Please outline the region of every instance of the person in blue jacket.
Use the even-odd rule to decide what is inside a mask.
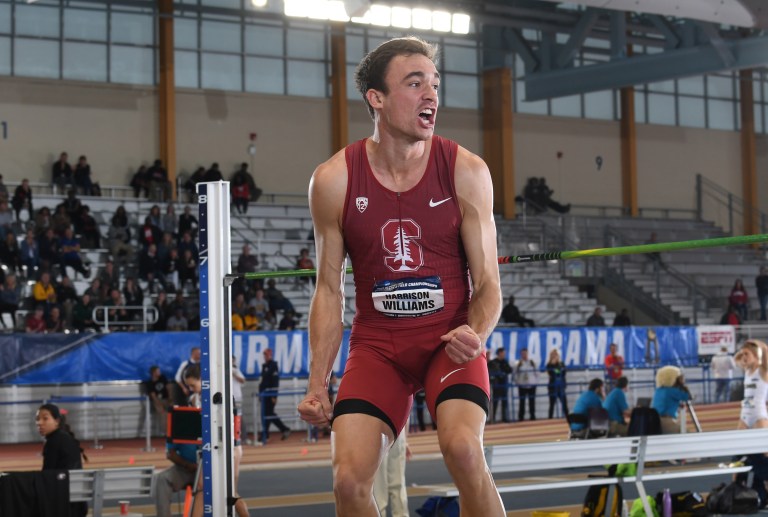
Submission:
[[[627,377],[622,376],[617,379],[615,388],[610,391],[603,403],[603,406],[608,412],[610,422],[609,437],[618,436],[627,436],[627,432],[628,428],[627,421],[629,417],[629,407],[627,401],[625,392],[627,391],[629,382]]]
[[[659,413],[661,424],[663,434],[673,434],[680,433],[680,427],[677,420],[679,407],[682,403],[692,399],[689,389],[685,384],[684,377],[680,369],[673,366],[667,366],[660,368],[656,375],[656,389],[653,396],[651,407]]]
[[[604,395],[604,384],[603,380],[595,378],[590,381],[587,391],[583,392],[576,401],[572,413],[576,414],[580,414],[588,417],[589,413],[589,409],[594,407],[598,408],[602,407]],[[586,426],[580,423],[572,423],[570,426],[572,431],[577,432],[584,430]]]

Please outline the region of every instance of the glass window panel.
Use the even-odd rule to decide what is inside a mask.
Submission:
[[[702,128],[706,127],[705,110],[705,103],[704,98],[684,97],[678,97],[679,109],[679,115],[680,119],[679,124],[682,126]]]
[[[648,91],[668,93],[675,93],[675,85],[673,79],[668,81],[664,81],[651,83],[648,84]]]
[[[762,116],[763,110],[761,104],[754,104],[754,113],[755,131],[758,133],[764,133],[764,126]]]
[[[143,14],[121,13],[112,13],[111,30],[112,43],[126,43],[138,45],[151,45],[153,41],[154,24],[152,15]]]
[[[762,86],[760,81],[756,79],[756,80],[753,81],[753,90],[754,102],[763,102],[766,100],[762,98],[762,90],[761,86]],[[754,76],[757,77],[757,75]]]
[[[587,118],[613,120],[614,116],[613,108],[614,104],[613,92],[609,90],[595,92],[584,94],[584,105],[585,111],[584,116]]]
[[[443,47],[443,69],[447,71],[474,73],[478,73],[478,56],[476,48],[449,46]]]
[[[203,20],[201,26],[201,48],[205,50],[209,50],[240,53],[241,49],[241,36],[240,25],[229,23]]]
[[[11,39],[7,37],[0,37],[0,75],[11,75]]]
[[[201,0],[201,4],[211,6],[231,8],[238,8],[238,9],[242,7],[241,0]],[[250,0],[248,0],[248,4],[250,4]]]
[[[198,88],[198,54],[195,52],[181,51],[175,51],[174,55],[175,75],[175,84],[177,87]]]
[[[731,77],[711,76],[707,76],[708,88],[708,97],[724,97],[730,99],[734,97],[733,82]]]
[[[647,97],[648,107],[648,122],[653,124],[676,125],[675,114],[675,97],[671,95],[648,93]]]
[[[477,76],[470,76],[450,74],[446,74],[445,79],[443,84],[445,93],[444,98],[444,104],[449,107],[477,109],[479,106],[479,88]]]
[[[762,83],[763,93],[763,100],[766,102],[768,102],[768,81],[764,80]]]
[[[152,85],[154,82],[154,63],[153,58],[154,54],[153,49],[149,48],[118,46],[112,46],[110,60],[110,82],[121,83]]]
[[[552,105],[551,115],[555,116],[578,117],[582,117],[581,100],[581,95],[572,95],[574,96],[560,97],[551,99]]]
[[[245,29],[245,49],[246,53],[251,54],[266,55],[282,57],[284,54],[283,33],[283,29],[278,27],[271,27],[248,25]]]
[[[14,75],[25,76],[51,78],[59,78],[59,42],[39,40],[33,40],[21,38],[16,38],[14,45]]]
[[[25,5],[17,2],[15,13],[15,30],[17,35],[41,36],[46,37],[60,37],[60,11],[58,7],[51,7],[36,5]]]
[[[734,102],[712,99],[707,100],[709,129],[713,129],[734,130],[734,109],[736,104]]]
[[[288,61],[288,95],[296,95],[318,97],[325,97],[326,93],[327,75],[326,68],[324,63],[297,61]]]
[[[321,60],[325,58],[325,36],[324,32],[293,29],[288,29],[287,34],[287,56],[294,57]]]
[[[64,79],[95,81],[107,82],[107,49],[106,45],[98,44],[63,42],[63,68],[62,73]]]
[[[0,4],[0,33],[6,34],[10,34],[11,30],[11,4]]]
[[[768,104],[764,105],[763,106],[763,119],[765,123],[764,122],[763,131],[764,133],[768,134]]]
[[[264,58],[257,58],[247,57],[245,60],[246,73],[245,80],[245,87],[246,91],[276,94],[285,94],[284,62],[282,59]]]
[[[64,38],[79,39],[94,41],[106,41],[107,37],[107,15],[106,11],[102,11],[71,9],[64,10]]]
[[[694,77],[689,77],[678,79],[678,93],[681,94],[697,95],[704,96],[704,76],[696,76]]]
[[[647,123],[646,110],[646,93],[643,91],[638,91],[636,90],[634,95],[635,107],[635,119],[636,123]]]
[[[358,91],[355,82],[355,75],[356,65],[346,65],[347,98],[351,100],[354,99],[360,99],[361,95]]]
[[[364,37],[355,35],[346,35],[346,62],[359,63],[365,55],[365,41]]]
[[[515,83],[517,92],[516,96],[517,102],[517,112],[524,113],[546,115],[548,114],[548,104],[546,100],[530,102],[525,102],[525,85],[524,81],[516,81]]]
[[[174,22],[174,44],[176,49],[198,49],[198,21],[195,19],[181,18],[177,17]]]
[[[375,36],[369,36],[368,41],[368,47],[369,51],[370,51],[376,48],[381,44],[388,40],[388,38]]]
[[[241,60],[240,56],[203,53],[201,55],[201,64],[202,68],[201,78],[202,88],[242,91],[242,73]]]

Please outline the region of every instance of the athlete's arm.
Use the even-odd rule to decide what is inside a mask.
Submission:
[[[303,420],[318,426],[327,425],[332,417],[332,406],[328,394],[328,382],[332,367],[341,344],[342,338],[344,264],[345,252],[341,223],[347,185],[345,156],[343,150],[316,169],[310,182],[309,195],[310,210],[313,218],[317,261],[316,289],[311,302],[309,320],[309,339],[311,355],[307,395],[297,408]]]
[[[468,323],[455,329],[441,337],[446,343],[446,351],[451,359],[457,363],[464,363],[481,356],[485,350],[485,343],[499,319],[502,304],[496,242],[496,229],[493,217],[493,189],[489,170],[484,161],[464,148],[459,147],[455,171],[455,186],[463,216],[460,233],[470,269],[473,291],[469,306]]]

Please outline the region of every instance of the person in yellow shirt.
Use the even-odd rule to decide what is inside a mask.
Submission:
[[[246,314],[243,318],[244,326],[244,330],[249,331],[254,331],[259,329],[260,325],[260,321],[256,313],[256,307],[250,305],[247,310]]]
[[[244,320],[242,316],[236,312],[232,312],[232,331],[244,331]]]
[[[33,295],[35,302],[44,303],[48,301],[50,296],[53,295],[55,299],[55,291],[51,282],[50,273],[44,271],[41,275],[39,280],[34,284],[33,291]]]

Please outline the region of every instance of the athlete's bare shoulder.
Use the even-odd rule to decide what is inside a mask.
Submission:
[[[341,213],[346,195],[347,181],[347,168],[344,148],[316,168],[310,181],[309,190],[309,196],[310,208],[315,219],[333,214],[332,217],[336,217]]]
[[[471,199],[476,202],[483,199],[487,199],[488,194],[492,195],[492,186],[490,172],[487,165],[482,158],[463,147],[459,146],[457,152],[457,157],[454,174],[455,185],[460,198],[466,200]]]

